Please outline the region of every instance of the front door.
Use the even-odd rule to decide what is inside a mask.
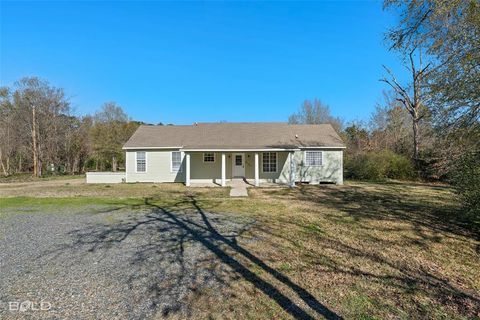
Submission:
[[[244,154],[242,153],[234,153],[233,156],[233,163],[232,167],[233,171],[232,176],[235,177],[244,177],[245,175],[245,171]]]

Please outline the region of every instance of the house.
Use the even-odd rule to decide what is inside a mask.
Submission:
[[[315,184],[322,182],[343,183],[343,152],[345,145],[330,124],[312,125],[293,125],[282,123],[198,123],[191,125],[156,126],[146,125],[140,126],[123,147],[126,153],[126,171],[123,178],[127,182],[181,182],[189,186],[195,182],[214,182],[224,187],[229,179],[244,178],[256,186],[263,182],[271,182],[294,185],[295,182],[306,182]]]

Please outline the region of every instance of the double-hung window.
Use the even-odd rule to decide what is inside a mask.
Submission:
[[[203,156],[203,161],[206,162],[215,162],[215,154],[213,153],[204,153]]]
[[[322,166],[323,164],[323,156],[322,151],[306,151],[305,156],[305,162],[307,166]]]
[[[277,170],[277,153],[275,152],[264,152],[262,155],[262,166],[263,172],[276,172]]]
[[[182,160],[181,159],[181,152],[179,151],[173,151],[171,154],[171,170],[172,172],[176,172],[181,171],[181,164]]]
[[[146,152],[144,151],[140,151],[136,152],[136,172],[146,172]]]

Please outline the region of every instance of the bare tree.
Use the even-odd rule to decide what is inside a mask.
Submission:
[[[305,100],[302,104],[297,112],[289,116],[288,121],[291,124],[322,124],[327,123],[331,124],[339,133],[343,126],[343,122],[340,118],[332,116],[329,106],[324,104],[318,99],[314,99],[313,103],[309,100]]]
[[[14,147],[12,131],[12,111],[13,107],[11,101],[11,97],[10,90],[5,87],[0,88],[0,166],[4,175],[8,175],[10,170],[9,165],[10,159],[14,151]]]
[[[26,171],[31,172],[36,176],[40,176],[47,170],[50,174],[67,172],[73,174],[84,171],[90,166],[100,164],[103,168],[108,167],[114,170],[122,166],[124,156],[121,147],[141,123],[130,120],[123,110],[114,103],[108,103],[93,117],[89,116],[81,117],[71,114],[69,102],[65,97],[63,89],[51,86],[47,81],[34,77],[27,77],[15,82],[12,88],[5,87],[0,89],[0,174],[8,175]]]
[[[93,149],[96,155],[97,159],[102,161],[103,165],[110,164],[112,171],[116,171],[119,163],[123,160],[122,158],[124,155],[121,148],[138,126],[137,123],[130,121],[123,109],[114,102],[108,102],[103,105],[101,110],[94,115],[94,123],[90,131],[92,141]]]
[[[393,91],[383,91],[383,100],[377,104],[375,110],[372,114],[370,120],[369,125],[371,136],[370,144],[373,150],[388,149],[394,152],[409,156],[412,152],[412,146],[410,142],[412,140],[411,125],[412,121],[410,115],[400,102],[396,100],[397,94]],[[420,130],[424,130],[422,126]]]
[[[57,88],[50,86],[48,82],[35,77],[21,79],[15,83],[15,88],[11,102],[12,106],[9,115],[16,125],[14,134],[20,138],[18,146],[29,146],[31,154],[31,163],[33,167],[33,174],[36,176],[41,176],[44,163],[58,162],[61,152],[61,143],[64,138],[64,132],[63,115],[68,114],[69,110],[69,104],[64,95],[63,89]]]
[[[436,113],[437,121],[443,133],[460,128],[464,129],[475,128],[480,119],[480,91],[479,87],[480,71],[480,0],[419,0],[415,1],[393,0],[384,0],[384,8],[395,10],[399,15],[398,24],[388,31],[386,37],[394,50],[404,53],[409,51],[412,47],[421,45],[433,65],[431,72],[428,78],[429,104],[431,109]]]
[[[424,67],[422,67],[422,63],[421,48],[417,52],[417,47],[414,47],[408,54],[408,58],[409,64],[407,68],[410,72],[412,77],[411,82],[407,85],[403,85],[399,83],[391,70],[387,67],[383,65],[389,76],[389,78],[385,77],[379,80],[386,83],[397,93],[396,100],[400,102],[410,115],[412,119],[413,139],[413,158],[417,165],[419,160],[420,140],[420,122],[427,114],[428,109],[424,105],[424,101],[422,93],[422,87],[424,84],[424,80],[428,74],[430,64],[428,64]],[[419,65],[417,68],[415,61],[415,56],[416,52],[419,60]]]

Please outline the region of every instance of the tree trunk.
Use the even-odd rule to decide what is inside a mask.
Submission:
[[[39,174],[38,152],[37,145],[37,140],[36,117],[35,106],[32,106],[32,133],[31,131],[32,137],[32,147],[33,167],[33,175],[38,177],[41,173]]]
[[[413,117],[413,149],[414,147],[413,153],[413,157],[415,168],[416,168],[418,177],[422,177],[422,167],[420,161],[419,150],[420,132],[419,127],[419,123],[420,119],[417,118],[419,117],[415,117],[414,119]]]
[[[38,177],[41,177],[42,175],[42,160],[41,162],[40,157],[38,157],[37,160],[37,164],[38,168],[37,169]]]
[[[112,159],[112,171],[115,172],[117,171],[117,161],[116,156],[113,156]]]
[[[413,148],[414,146],[413,154],[413,158],[416,163],[418,163],[419,159],[419,120],[417,119],[413,119]]]
[[[74,163],[72,171],[73,171],[72,174],[78,173],[80,169],[80,158],[77,156],[74,161]]]
[[[2,152],[0,148],[0,163],[3,170],[4,176],[7,176],[8,175],[3,161]]]

